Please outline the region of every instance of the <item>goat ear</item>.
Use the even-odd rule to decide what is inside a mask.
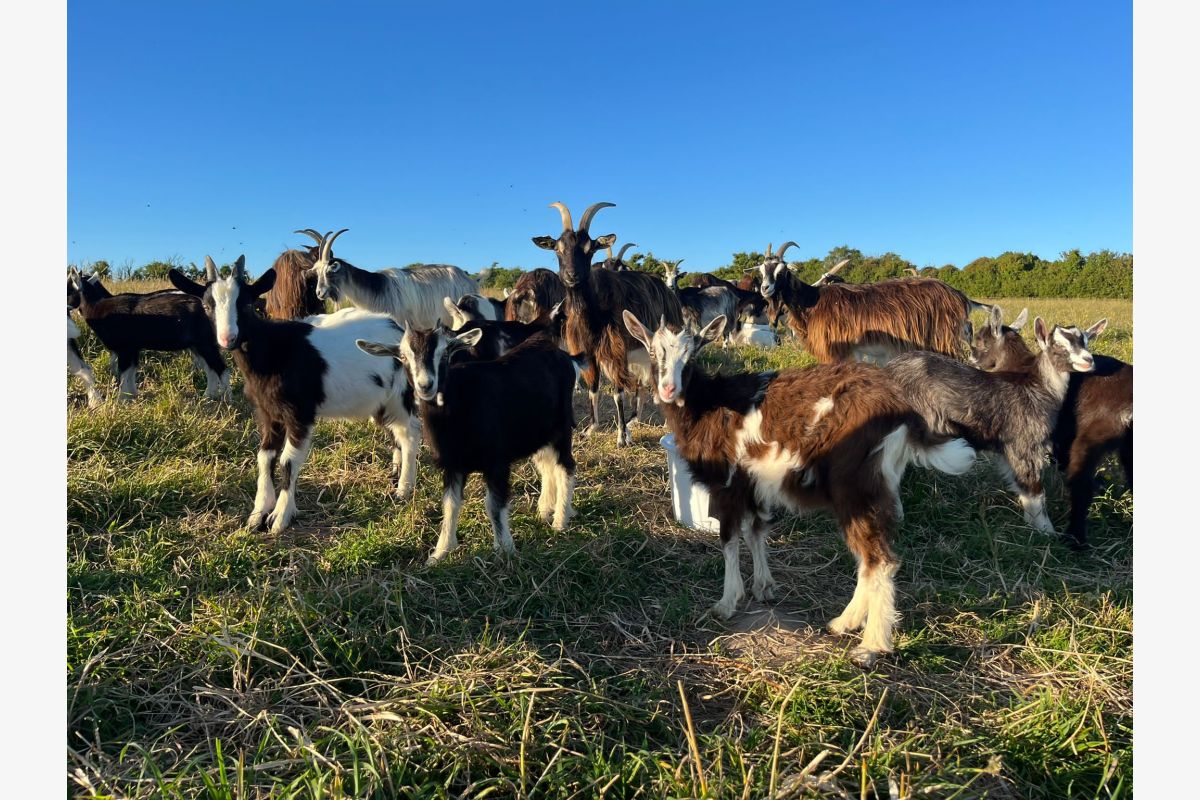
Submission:
[[[1028,309],[1024,308],[1015,320],[1011,323],[1009,327],[1014,330],[1019,330],[1028,322]]]
[[[598,237],[593,240],[598,247],[610,247],[615,243],[617,238],[615,234],[607,234]]]
[[[1091,343],[1089,342],[1103,333],[1107,326],[1107,318],[1103,318],[1085,331],[1085,342]]]
[[[507,300],[511,294],[512,293],[511,288],[505,288],[503,291],[503,299]]]
[[[1049,342],[1049,330],[1047,324],[1039,315],[1035,320],[1034,327],[1036,340],[1042,349],[1047,349]]]
[[[272,289],[276,279],[276,273],[273,267],[266,271],[259,279],[245,289],[255,297],[260,297]],[[242,261],[242,267],[244,270],[244,261]]]
[[[400,349],[398,345],[387,345],[380,343],[369,342],[358,338],[355,343],[359,349],[368,354],[381,357],[400,358]]]
[[[989,313],[988,324],[995,336],[1000,336],[1003,325],[1003,314],[1002,310],[999,306],[993,305]]]
[[[193,281],[176,269],[173,268],[169,270],[168,277],[169,281],[178,289],[186,294],[198,297],[202,297],[206,291],[206,287],[199,284]]]
[[[205,257],[205,270],[206,280],[211,283],[217,281],[219,276],[216,265],[211,256],[207,255]]]
[[[555,250],[557,242],[557,240],[549,236],[538,236],[536,237],[532,237],[532,242],[537,246],[543,249],[551,250]]]
[[[480,328],[476,328],[458,335],[451,337],[451,342],[459,346],[466,347],[473,347],[477,345],[483,336],[483,330]]]
[[[452,329],[457,329],[462,327],[467,321],[466,315],[461,310],[448,296],[443,298],[443,305],[450,318]]]
[[[701,345],[709,343],[718,339],[723,335],[727,320],[726,315],[720,315],[714,319],[700,331],[697,335]]]
[[[622,312],[623,321],[630,334],[636,339],[643,344],[648,353],[652,352],[650,344],[652,337],[645,327],[629,309]]]

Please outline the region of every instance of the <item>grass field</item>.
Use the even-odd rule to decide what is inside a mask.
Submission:
[[[578,515],[565,532],[554,532],[536,519],[536,473],[527,462],[514,472],[513,530],[519,554],[510,564],[493,557],[478,476],[469,481],[457,552],[440,566],[424,567],[440,518],[440,483],[423,451],[416,497],[399,503],[389,495],[390,452],[380,431],[369,424],[323,422],[299,484],[297,526],[279,537],[242,529],[253,500],[257,435],[236,373],[232,406],[202,400],[203,379],[186,356],[146,358],[137,402],[87,410],[78,384],[68,389],[68,792],[101,797],[768,797],[1124,797],[1132,795],[1132,499],[1112,464],[1092,513],[1092,550],[1079,554],[1024,527],[1019,507],[986,461],[961,478],[910,468],[901,489],[906,513],[899,539],[897,652],[866,674],[847,660],[855,639],[829,635],[822,626],[843,607],[853,590],[854,566],[829,516],[782,517],[772,541],[772,563],[782,598],[768,608],[752,603],[728,625],[705,613],[721,590],[722,562],[716,538],[673,524],[658,424],[634,426],[635,447],[615,450],[610,419],[602,435],[576,441]],[[1126,301],[1001,300],[1009,320],[1025,305],[1052,321],[1087,323],[1110,318],[1096,351],[1132,358],[1132,308]],[[709,352],[709,367],[806,365],[808,356],[788,344],[774,351]],[[85,330],[84,348],[106,392],[115,390],[105,355]],[[1061,480],[1047,468],[1051,518],[1066,525]]]

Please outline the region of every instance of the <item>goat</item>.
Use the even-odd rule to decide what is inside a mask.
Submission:
[[[900,352],[923,349],[956,356],[964,356],[969,336],[969,314],[976,309],[990,310],[990,306],[973,301],[961,292],[936,279],[901,277],[868,284],[838,283],[812,286],[803,282],[787,268],[782,255],[795,242],[787,242],[773,255],[769,249],[759,269],[761,276],[760,291],[767,300],[777,299],[788,313],[788,325],[820,364],[849,359],[884,361]]]
[[[554,271],[544,268],[536,268],[530,272],[522,274],[516,282],[511,293],[506,297],[504,320],[530,323],[547,320],[552,309],[565,299],[565,288],[560,277]]]
[[[348,229],[342,230],[322,238],[317,258],[312,269],[317,278],[316,294],[319,299],[337,302],[343,299],[364,310],[387,314],[397,320],[405,320],[418,327],[429,328],[444,320],[443,296],[457,297],[479,292],[478,286],[464,271],[454,265],[428,264],[402,268],[388,268],[374,272],[360,269],[334,256],[332,250],[333,242]]]
[[[270,269],[252,284],[246,281],[244,256],[239,257],[229,278],[220,279],[209,258],[204,286],[173,270],[168,274],[173,285],[202,303],[209,330],[224,349],[232,351],[234,361],[245,375],[245,395],[253,403],[260,433],[256,497],[246,525],[252,529],[267,527],[275,534],[287,528],[297,512],[295,496],[298,476],[308,457],[312,443],[312,431],[317,418],[370,419],[390,431],[393,441],[393,470],[399,473],[396,495],[401,498],[408,496],[414,487],[420,432],[413,414],[413,394],[401,368],[387,369],[355,347],[356,338],[396,338],[402,330],[389,316],[348,308],[302,321],[276,321],[259,316],[252,307],[272,287],[277,275]],[[278,462],[281,474],[277,493],[271,477]]]
[[[1063,403],[1051,435],[1052,453],[1057,464],[1064,471],[1070,500],[1067,542],[1080,549],[1087,544],[1088,512],[1095,493],[1095,473],[1104,456],[1115,450],[1119,455],[1128,487],[1132,492],[1133,478],[1133,366],[1118,359],[1093,353],[1094,368],[1091,372],[1071,372]],[[999,308],[992,310],[988,324],[976,333],[972,346],[971,363],[989,372],[1012,372],[1026,369],[1033,356],[1018,332],[1028,317],[1025,309],[1010,326],[1004,326]],[[1085,346],[1102,333],[1108,324],[1105,318],[1083,332]]]
[[[687,273],[679,271],[678,266],[684,259],[673,262],[664,260],[664,282],[668,289],[675,293],[679,301],[684,323],[694,330],[698,330],[706,326],[718,316],[723,316],[728,320],[736,320],[740,319],[738,296],[733,290],[723,286],[714,286],[702,289],[689,287],[681,290],[678,286],[679,277]],[[726,331],[725,344],[733,334],[731,325]]]
[[[610,234],[593,239],[588,230],[593,217],[598,211],[615,204],[605,202],[595,203],[584,211],[578,230],[573,228],[570,212],[561,202],[550,204],[560,212],[563,228],[558,238],[547,236],[533,237],[534,245],[556,252],[565,289],[565,315],[564,339],[569,352],[586,354],[589,363],[582,374],[589,391],[591,416],[587,432],[596,431],[598,424],[599,379],[601,372],[613,384],[617,418],[616,446],[621,447],[632,443],[623,406],[624,391],[637,391],[639,381],[646,384],[649,379],[648,364],[640,343],[626,331],[619,318],[623,311],[630,310],[642,318],[661,318],[675,325],[682,325],[682,314],[678,299],[663,283],[652,276],[638,271],[592,270],[591,260],[596,251],[613,243],[615,236]],[[631,363],[638,377],[631,374]]]
[[[772,507],[782,507],[795,512],[824,507],[832,511],[858,564],[858,583],[848,606],[828,625],[835,634],[849,633],[865,625],[862,643],[851,654],[856,663],[869,667],[879,655],[891,652],[895,612],[893,579],[900,565],[890,546],[903,510],[897,493],[905,468],[914,461],[951,474],[961,474],[972,466],[976,453],[961,439],[932,433],[883,371],[870,365],[847,363],[754,374],[708,375],[695,369],[690,360],[700,347],[722,336],[726,320],[720,316],[696,334],[662,322],[653,334],[628,310],[623,315],[626,326],[651,354],[655,396],[694,479],[710,491],[709,512],[719,520],[725,567],[724,592],[712,612],[728,620],[745,594],[738,561],[739,537],[744,531],[753,560],[752,596],[761,601],[773,600],[776,586],[768,565],[766,538]]]
[[[692,275],[692,287],[698,289],[704,289],[716,287],[725,287],[732,291],[737,297],[737,307],[738,319],[744,320],[748,318],[756,324],[766,321],[767,303],[758,291],[757,286],[748,284],[744,287],[738,284],[718,277],[709,273],[701,273]],[[677,277],[682,277],[686,272],[680,272]]]
[[[611,244],[606,247],[608,258],[594,266],[599,268],[615,271],[629,271],[630,267],[623,260],[624,255],[628,249],[639,246],[635,243],[625,243],[614,258]]]
[[[493,299],[480,294],[467,294],[462,296],[454,303],[450,303],[448,298],[444,298],[446,310],[455,315],[449,327],[457,330],[464,322],[475,320],[496,321],[505,319],[505,313],[506,305],[505,301]]]
[[[474,345],[460,353],[476,360],[494,360],[531,337],[540,334],[548,335],[556,342],[560,340],[562,323],[561,303],[555,306],[546,322],[528,323],[509,321],[496,321],[472,318],[448,298],[444,298],[444,304],[453,321],[449,328],[455,335],[461,337],[466,331],[479,330],[482,338]]]
[[[174,351],[189,350],[195,364],[204,371],[207,381],[205,396],[214,399],[226,397],[229,389],[229,371],[221,355],[201,305],[197,300],[173,290],[163,290],[145,294],[128,293],[112,294],[96,280],[84,278],[73,268],[70,279],[79,298],[78,309],[83,319],[105,348],[114,355],[119,379],[118,400],[128,400],[136,397],[137,369],[140,354],[142,350]]]
[[[283,320],[298,319],[326,312],[325,303],[316,294],[316,276],[311,270],[319,255],[321,235],[313,229],[302,229],[294,232],[310,236],[318,244],[304,249],[289,249],[280,254],[271,267],[276,273],[275,285],[265,297],[265,311],[270,318]]]
[[[93,371],[83,357],[76,340],[81,336],[81,330],[71,317],[71,311],[79,306],[80,294],[70,279],[68,278],[67,293],[67,364],[69,373],[79,378],[84,385],[87,395],[88,408],[98,407],[102,401],[101,395],[97,389]],[[86,280],[98,282],[98,278],[90,275]]]
[[[1046,449],[1073,372],[1091,372],[1094,368],[1094,357],[1087,351],[1085,334],[1075,327],[1048,326],[1039,316],[1035,322],[1035,335],[1041,352],[1004,372],[987,373],[943,354],[920,351],[904,353],[889,361],[884,367],[934,432],[965,437],[975,448],[999,453],[1001,471],[1018,495],[1027,524],[1047,534],[1056,532],[1047,514],[1041,475]]]
[[[496,360],[455,362],[449,357],[456,348],[476,346],[483,334],[478,329],[451,335],[440,323],[432,330],[407,328],[398,344],[358,340],[357,345],[364,353],[392,359],[398,368],[402,363],[413,385],[428,444],[436,464],[444,472],[443,518],[439,539],[428,561],[435,564],[457,547],[457,526],[466,478],[472,473],[482,473],[487,484],[486,505],[493,532],[495,551],[511,554],[515,550],[509,524],[510,475],[512,462],[531,455],[543,482],[537,513],[556,530],[562,530],[571,516],[575,463],[570,449],[573,429],[572,396],[579,361],[562,352],[550,336],[534,336]]]

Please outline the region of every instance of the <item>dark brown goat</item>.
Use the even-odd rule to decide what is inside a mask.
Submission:
[[[628,333],[621,319],[622,311],[630,310],[641,319],[663,320],[674,325],[682,325],[682,313],[678,299],[657,277],[637,271],[592,270],[591,261],[597,251],[614,243],[615,235],[609,234],[593,239],[588,230],[593,217],[600,210],[614,205],[602,201],[585,209],[577,230],[573,228],[570,212],[562,203],[550,204],[560,212],[563,228],[558,238],[543,236],[532,238],[535,245],[556,252],[566,294],[564,308],[566,314],[564,337],[569,352],[587,354],[588,365],[583,374],[591,399],[591,420],[588,430],[594,431],[598,422],[599,379],[601,371],[613,385],[617,416],[617,447],[632,444],[622,403],[624,391],[637,391],[638,383],[649,383],[649,359],[640,343]],[[633,364],[638,374],[636,379],[630,372],[632,356],[637,359]]]
[[[1129,489],[1133,488],[1133,366],[1118,359],[1093,353],[1094,371],[1071,374],[1064,401],[1051,436],[1053,457],[1065,474],[1070,500],[1070,517],[1066,534],[1072,546],[1081,547],[1086,544],[1088,512],[1095,493],[1095,473],[1104,457],[1113,450],[1118,453]],[[976,333],[972,346],[972,363],[986,371],[1011,372],[1032,358],[1032,354],[1018,332],[1028,318],[1024,309],[1011,326],[1004,325],[998,308],[987,324]],[[1103,331],[1107,324],[1098,324],[1084,332],[1085,340],[1090,342]]]
[[[520,276],[505,301],[505,320],[525,323],[548,322],[552,309],[565,299],[565,288],[559,276],[551,270],[544,268],[537,268]]]

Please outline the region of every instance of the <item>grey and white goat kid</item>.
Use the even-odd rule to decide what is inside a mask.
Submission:
[[[258,475],[256,498],[247,524],[251,529],[266,526],[276,533],[288,527],[297,512],[295,497],[297,480],[311,449],[313,428],[317,418],[370,419],[390,431],[393,441],[393,469],[399,473],[397,496],[406,498],[414,487],[420,432],[412,414],[414,401],[404,371],[363,354],[354,343],[361,338],[396,339],[402,330],[389,316],[350,308],[304,320],[270,320],[255,312],[254,305],[274,284],[275,272],[270,269],[252,284],[246,279],[244,256],[240,256],[229,278],[219,279],[210,261],[203,286],[172,269],[170,276],[172,283],[187,294],[200,298],[221,347],[232,352],[234,360],[245,376],[245,395],[254,405],[261,438],[257,459]],[[277,491],[271,479],[277,462],[282,472]]]
[[[916,351],[895,356],[884,368],[904,390],[906,397],[933,431],[963,437],[975,448],[999,453],[1002,472],[1019,498],[1027,524],[1050,535],[1056,532],[1045,510],[1045,494],[1041,476],[1051,436],[1073,372],[1085,373],[1094,370],[1094,360],[1086,345],[1086,335],[1076,327],[1049,326],[1040,317],[1035,320],[1035,336],[1041,352],[1021,371],[988,373],[939,353]],[[993,308],[989,315],[999,319],[1001,312]]]
[[[432,331],[407,327],[398,345],[395,339],[356,342],[363,351],[405,367],[417,399],[426,439],[436,464],[443,472],[444,487],[442,531],[428,563],[436,563],[457,547],[457,527],[467,475],[481,472],[487,484],[486,505],[494,536],[494,550],[510,554],[515,550],[509,522],[510,475],[512,462],[531,455],[542,480],[538,506],[539,517],[561,531],[571,515],[575,465],[571,450],[573,426],[572,395],[580,361],[561,351],[552,336],[535,335],[495,360],[459,361],[450,358],[454,350],[476,346],[483,334],[477,329],[452,334],[439,324]]]

